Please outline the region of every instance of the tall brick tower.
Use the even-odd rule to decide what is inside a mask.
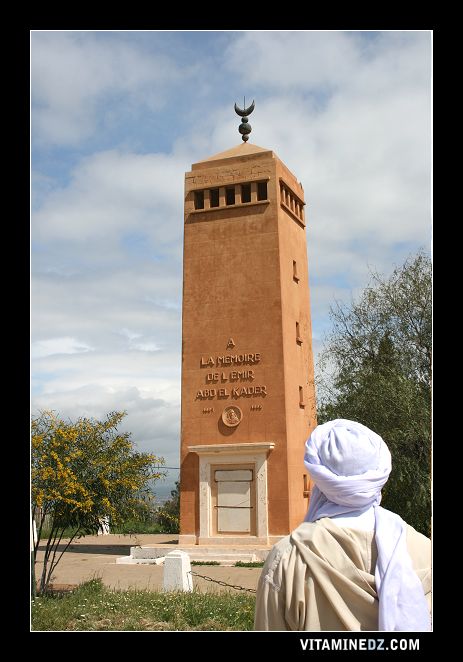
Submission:
[[[271,150],[245,143],[194,164],[185,177],[182,381],[180,544],[272,544],[301,523],[308,507],[308,478],[303,464],[304,444],[316,422],[304,194],[300,182]]]

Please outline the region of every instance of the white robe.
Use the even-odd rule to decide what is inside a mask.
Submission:
[[[378,631],[378,600],[375,587],[375,570],[377,554],[374,532],[342,527],[329,518],[323,518],[315,522],[305,522],[275,545],[268,556],[258,583],[254,630],[344,631]],[[422,584],[424,593],[431,609],[431,541],[407,524],[407,547],[415,570]]]

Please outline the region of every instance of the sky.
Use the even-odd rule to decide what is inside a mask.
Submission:
[[[51,408],[65,418],[102,417],[110,411],[127,410],[122,429],[130,431],[138,449],[164,457],[167,466],[179,467],[180,427],[181,327],[184,174],[196,162],[241,143],[233,104],[255,99],[250,143],[273,150],[303,184],[306,202],[307,237],[314,353],[317,357],[330,326],[329,311],[335,300],[348,303],[368,284],[372,267],[386,276],[419,248],[431,252],[431,117],[432,33],[428,31],[31,31],[31,413]],[[173,469],[156,489],[161,498],[168,493],[179,472]]]

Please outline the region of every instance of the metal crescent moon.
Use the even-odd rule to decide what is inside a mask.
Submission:
[[[254,109],[255,105],[255,101],[253,100],[252,104],[247,108],[243,110],[238,107],[236,103],[234,105],[235,112],[240,116],[243,117],[248,115],[251,114]]]

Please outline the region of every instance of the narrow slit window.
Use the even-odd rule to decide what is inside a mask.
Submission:
[[[210,189],[210,207],[218,207],[219,205],[219,190],[220,189],[216,188],[214,189]]]
[[[304,391],[302,386],[299,386],[299,405],[302,409],[303,408],[305,407],[304,396]]]
[[[204,209],[204,191],[195,191],[194,194],[194,201],[195,209]]]
[[[293,260],[293,279],[295,282],[299,282],[299,278],[297,268],[297,264],[295,260]]]
[[[258,182],[257,187],[257,197],[258,201],[263,200],[267,200],[267,182]]]
[[[246,203],[251,202],[251,185],[249,184],[245,184],[241,185],[241,201],[242,203]]]
[[[234,205],[235,203],[235,188],[233,187],[231,188],[226,188],[226,205]]]
[[[302,342],[302,338],[300,334],[300,326],[299,322],[296,321],[296,342],[299,344],[303,343]]]
[[[303,476],[303,496],[304,498],[308,498],[310,495],[309,486],[308,477],[305,473]]]

